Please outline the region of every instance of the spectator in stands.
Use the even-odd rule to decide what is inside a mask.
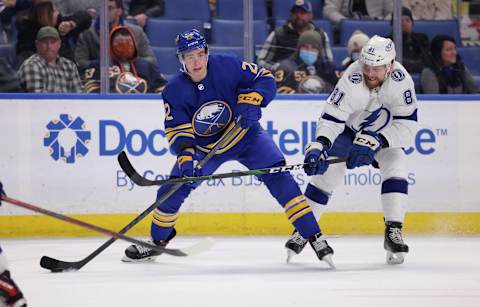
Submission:
[[[452,5],[452,0],[403,0],[403,4],[411,9],[412,13],[416,20],[439,20],[452,19],[452,13],[451,9]]]
[[[320,33],[322,37],[323,54],[320,55],[320,58],[327,58],[331,61],[333,61],[333,57],[329,39],[325,32],[312,23],[313,18],[312,7],[311,3],[307,0],[296,0],[290,10],[291,13],[289,19],[286,23],[269,34],[258,56],[258,64],[273,71],[277,69],[281,61],[289,57],[296,52],[299,36],[304,32],[308,30],[314,30]]]
[[[116,26],[123,25],[129,27],[135,37],[135,40],[137,44],[138,56],[139,59],[143,59],[153,64],[157,63],[156,58],[146,35],[141,27],[130,24],[124,24],[123,13],[123,7],[122,0],[108,0],[109,20],[110,29]],[[99,53],[99,39],[100,19],[96,17],[94,24],[86,31],[81,34],[75,50],[75,59],[81,71],[82,71],[89,67],[94,67],[100,58]]]
[[[134,19],[137,25],[144,28],[148,18],[164,16],[164,0],[123,0],[123,7],[127,16],[127,19]]]
[[[11,43],[16,41],[16,32],[14,23],[15,19],[20,19],[27,14],[32,5],[32,0],[3,0],[4,8],[0,13],[0,20],[1,28],[4,33],[6,38],[6,42]]]
[[[29,12],[28,16],[17,20],[16,25],[18,33],[16,47],[17,60],[19,64],[36,52],[35,45],[35,38],[40,28],[46,26],[54,27],[59,31],[62,42],[61,47],[59,52],[60,56],[64,57],[70,60],[74,61],[74,42],[78,39],[78,35],[89,27],[91,23],[91,16],[85,11],[79,11],[71,16],[62,16],[51,1],[44,0],[40,1],[37,0]]]
[[[20,92],[24,92],[20,85],[20,81],[16,72],[6,60],[0,57],[0,92],[5,93]]]
[[[421,73],[426,64],[429,60],[429,40],[426,34],[413,32],[413,28],[414,22],[411,10],[406,7],[402,7],[402,40],[403,46],[402,57],[402,64],[410,74],[416,74]],[[393,39],[392,35],[389,37]]]
[[[348,41],[347,45],[348,55],[342,62],[342,72],[348,68],[348,66],[349,66],[359,58],[363,46],[365,46],[369,39],[369,36],[359,30],[355,30],[352,34]]]
[[[437,35],[432,40],[430,48],[431,56],[431,61],[423,70],[421,74],[421,84],[423,93],[430,94],[461,94],[478,93],[479,91],[471,74],[461,60],[460,56],[457,54],[455,40],[451,37],[447,35]]]
[[[325,52],[325,47],[322,35],[318,32],[314,30],[309,30],[302,33],[298,40],[296,52],[288,58],[280,62],[279,68],[275,71],[275,77],[277,84],[277,92],[282,93],[327,93],[331,91],[338,80],[335,74],[335,66],[329,59],[324,56]]]
[[[59,51],[62,43],[59,32],[53,27],[49,26],[45,26],[38,31],[35,43],[36,47],[37,53],[28,58],[21,66],[19,70],[19,75],[22,86],[26,92],[41,93],[79,93],[83,91],[82,83],[80,79],[77,67],[73,62],[63,57],[59,56]]]
[[[391,19],[393,12],[393,1],[389,0],[325,0],[323,13],[325,18],[331,21],[337,28],[342,19],[378,20]]]
[[[95,0],[54,0],[57,6],[61,13],[65,15],[69,15],[73,14],[78,11],[87,11],[92,17],[96,16],[99,5],[103,3],[103,1]]]
[[[143,59],[137,59],[138,51],[134,35],[129,27],[123,26],[117,26],[112,29],[110,35],[110,44],[111,64],[109,69],[110,83],[110,92],[126,94],[135,93],[157,93],[162,91],[168,81],[164,78],[160,73],[156,64],[153,64]],[[100,75],[98,61],[94,66],[85,70],[84,77],[86,81],[85,86],[86,93],[99,92],[100,86]]]

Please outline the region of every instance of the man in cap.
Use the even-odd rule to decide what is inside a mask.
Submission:
[[[281,61],[287,58],[296,52],[297,48],[296,48],[300,35],[307,30],[314,30],[321,34],[322,43],[325,47],[322,51],[321,58],[327,58],[331,61],[333,61],[333,57],[328,36],[326,34],[323,30],[315,26],[312,22],[313,18],[312,7],[311,3],[307,0],[295,0],[291,8],[289,20],[282,26],[271,32],[267,38],[258,56],[258,64],[273,71],[277,70]]]
[[[37,53],[28,58],[21,66],[19,70],[19,75],[22,86],[26,92],[43,93],[79,93],[83,91],[82,83],[76,65],[71,61],[58,55],[58,52],[61,46],[61,41],[58,31],[54,28],[49,26],[45,26],[38,31],[35,44],[36,44]]]
[[[402,7],[402,48],[402,64],[408,72],[412,74],[421,72],[425,66],[425,64],[429,62],[429,49],[430,43],[428,37],[423,33],[413,32],[414,21],[411,10],[406,7]],[[390,36],[391,39],[394,36]]]
[[[287,59],[283,60],[275,73],[275,77],[277,84],[277,92],[280,93],[329,93],[337,81],[334,64],[327,58],[321,57],[325,52],[321,34],[313,30],[308,30],[301,34],[297,44],[297,52]]]

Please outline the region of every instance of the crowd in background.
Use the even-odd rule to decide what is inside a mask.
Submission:
[[[0,58],[0,92],[69,93],[92,93],[100,91],[100,77],[99,0],[4,0],[0,7],[1,42],[5,45],[14,46],[15,56],[11,58]],[[256,47],[255,63],[274,72],[278,93],[330,93],[344,70],[357,59],[369,36],[361,31],[354,31],[346,45],[348,51],[340,66],[334,64],[333,46],[339,45],[339,28],[343,19],[392,21],[393,9],[393,0],[324,0],[320,9],[307,0],[283,0],[288,3],[288,18],[281,24],[269,23],[272,30],[261,46]],[[110,93],[157,93],[162,91],[170,76],[163,70],[153,50],[146,29],[148,20],[164,17],[166,0],[108,0],[109,36],[110,43],[109,50],[110,62],[108,75],[110,79]],[[404,0],[401,19],[403,45],[401,62],[410,73],[418,77],[418,93],[479,93],[479,86],[458,52],[456,39],[447,35],[437,35],[430,41],[427,35],[413,31],[415,22],[421,19],[435,20],[452,19],[452,2],[448,0],[434,1]],[[318,15],[331,24],[333,31],[333,38],[314,22]],[[208,0],[210,15],[215,17],[217,6],[221,0]],[[271,19],[273,0],[267,0],[267,22]],[[172,46],[176,37],[171,37]],[[211,31],[207,25],[204,31]]]

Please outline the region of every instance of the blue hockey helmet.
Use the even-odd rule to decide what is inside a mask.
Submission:
[[[185,31],[177,35],[175,42],[176,42],[177,55],[185,54],[183,53],[189,52],[196,49],[204,49],[208,48],[207,42],[200,32],[196,28],[191,30]]]

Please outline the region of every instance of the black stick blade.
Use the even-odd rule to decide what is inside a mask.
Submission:
[[[62,261],[46,256],[42,256],[41,260],[40,261],[40,265],[41,267],[51,271],[52,272],[61,272],[76,271],[80,269],[83,265],[83,261],[75,262],[70,262]]]
[[[135,170],[133,166],[130,162],[125,152],[123,150],[117,157],[117,159],[122,169],[127,175],[136,185],[141,186],[150,186],[155,185],[149,180],[144,178]]]

